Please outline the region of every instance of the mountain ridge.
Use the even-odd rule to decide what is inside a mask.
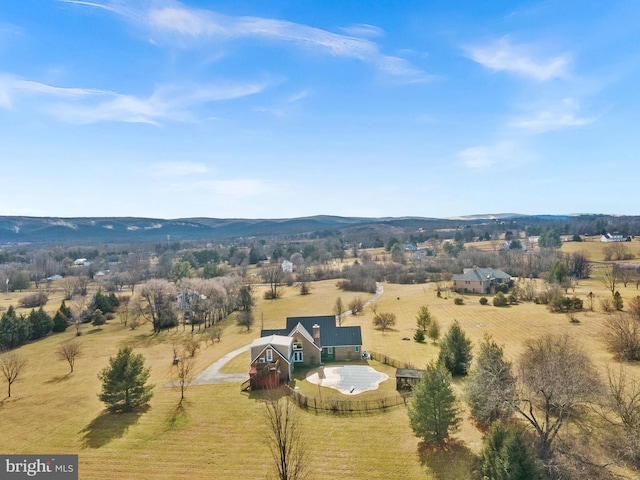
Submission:
[[[530,219],[534,221],[562,221],[582,215],[531,215],[512,213],[473,215],[445,218],[411,216],[389,217],[352,217],[332,215],[322,215],[288,218],[236,218],[190,217],[171,219],[144,217],[46,217],[24,216],[0,216],[0,245],[74,243],[136,243],[147,242],[242,238],[251,237],[288,238],[308,235],[323,236],[338,235],[342,232],[355,229],[382,229],[391,230],[395,228],[414,229],[431,228],[453,228],[468,223],[473,224],[487,222]]]

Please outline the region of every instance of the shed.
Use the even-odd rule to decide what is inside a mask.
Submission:
[[[396,371],[396,390],[411,390],[416,383],[420,380],[423,374],[423,370],[414,369],[398,368]]]

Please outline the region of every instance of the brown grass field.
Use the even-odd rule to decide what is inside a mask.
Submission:
[[[29,362],[21,378],[13,385],[11,398],[5,398],[6,382],[0,380],[0,416],[1,422],[0,453],[79,453],[80,479],[161,479],[175,478],[206,479],[266,478],[272,470],[262,406],[257,394],[240,393],[240,383],[189,387],[183,407],[179,407],[180,391],[164,386],[175,379],[171,368],[172,345],[191,334],[180,329],[153,335],[149,324],[132,331],[115,320],[98,330],[86,324],[80,339],[83,350],[73,374],[68,375],[68,364],[56,358],[55,351],[60,344],[74,337],[74,328],[17,349]],[[376,413],[352,415],[300,411],[310,451],[310,479],[424,479],[449,480],[469,478],[472,465],[482,445],[482,436],[463,413],[465,420],[446,451],[425,448],[411,431],[404,406],[400,406]],[[584,311],[578,314],[580,324],[571,324],[565,315],[551,313],[543,306],[526,303],[503,308],[479,305],[478,296],[464,296],[465,305],[457,306],[448,292],[438,299],[432,285],[384,285],[385,292],[378,302],[378,312],[391,311],[397,315],[397,325],[385,334],[373,328],[370,308],[362,315],[346,317],[344,325],[362,325],[364,349],[383,353],[421,367],[438,355],[438,345],[414,343],[415,317],[420,306],[427,304],[444,332],[457,319],[476,346],[487,333],[504,345],[507,356],[516,361],[524,340],[548,332],[569,332],[590,351],[593,359],[602,371],[612,362],[600,339],[605,313]],[[345,305],[356,295],[368,300],[370,294],[342,292],[335,287],[335,281],[315,282],[311,294],[303,297],[293,288],[284,288],[282,298],[270,302],[259,299],[255,311],[256,323],[250,332],[238,328],[231,318],[223,321],[224,332],[220,343],[204,345],[196,359],[198,373],[224,354],[251,342],[262,328],[281,328],[286,316],[331,314],[338,295]],[[97,374],[122,345],[130,345],[145,357],[156,392],[147,411],[128,414],[107,414],[97,396],[101,388]],[[598,298],[608,295],[594,271],[594,278],[578,283],[574,294],[582,298],[592,290]],[[227,364],[224,372],[246,372],[249,356],[244,353]],[[394,395],[393,368],[375,365],[391,377],[381,385],[379,395]],[[16,303],[23,294],[0,295],[0,308]],[[619,289],[625,300],[640,294],[634,285]],[[319,388],[300,378],[296,385],[307,394]],[[346,397],[332,389],[322,389],[321,394],[337,398]],[[54,311],[60,302],[54,299],[47,306]],[[640,377],[640,366],[630,366],[636,377]],[[462,381],[455,382],[459,392]]]

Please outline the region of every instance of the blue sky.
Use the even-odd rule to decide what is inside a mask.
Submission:
[[[311,215],[444,217],[490,213],[584,213],[639,214],[640,144],[640,5],[637,1],[587,2],[575,0],[525,1],[355,1],[53,0],[4,1],[0,9],[0,215],[286,218]]]

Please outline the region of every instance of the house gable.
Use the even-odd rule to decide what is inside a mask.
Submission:
[[[274,335],[267,336],[256,339],[251,345],[251,362],[252,364],[261,357],[263,357],[267,349],[271,349],[279,356],[289,364],[291,361],[291,355],[293,339],[290,337]]]

